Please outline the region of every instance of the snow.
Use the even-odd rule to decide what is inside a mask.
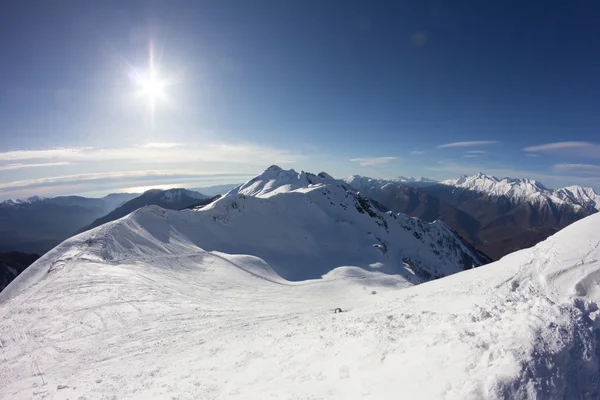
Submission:
[[[357,175],[353,175],[344,179],[344,182],[360,191],[378,190],[387,185],[403,185],[419,187],[435,185],[439,182],[434,180],[422,177],[417,179],[418,178],[400,176],[393,179],[378,179]]]
[[[400,176],[396,178],[391,181],[398,182],[416,184],[434,184],[439,183],[435,180],[423,177],[417,178]]]
[[[0,202],[0,206],[14,206],[18,205],[35,203],[43,200],[50,199],[52,197],[32,196],[24,199],[10,199]]]
[[[600,211],[600,196],[591,188],[586,188],[579,186],[571,186],[562,188],[555,191],[556,196],[562,199],[566,202],[571,202],[577,204],[584,205],[588,205],[595,209]]]
[[[554,190],[547,188],[539,182],[531,179],[521,178],[505,178],[501,179],[481,173],[471,176],[462,176],[458,178],[439,182],[445,185],[453,186],[487,194],[493,196],[504,196],[517,202],[525,201],[533,203],[547,202],[551,202],[555,204],[567,204],[572,206],[577,209],[583,208],[587,210],[600,210],[600,195],[596,194],[592,188],[585,188],[578,186],[573,186]]]
[[[349,230],[327,231],[332,219],[344,215],[324,199],[341,197],[344,187],[330,182],[330,177],[281,170],[265,172],[260,178],[242,185],[216,202],[197,211],[169,211],[155,206],[143,208],[124,218],[69,239],[36,262],[0,294],[0,397],[8,399],[53,398],[278,399],[357,398],[447,399],[598,398],[598,358],[598,312],[600,268],[600,213],[576,222],[535,247],[506,256],[498,262],[414,286],[408,266],[391,274],[389,260],[364,234],[351,236]],[[388,255],[394,247],[414,247],[420,242],[411,242],[392,229],[391,216]],[[347,220],[355,231],[378,226],[367,214],[361,213]],[[363,261],[344,264],[343,250],[357,245],[363,239]],[[330,268],[319,280],[309,277],[314,263],[327,258]],[[287,269],[306,270],[302,279],[291,281],[281,275]],[[325,248],[325,244],[338,246],[337,252]],[[302,240],[304,234],[311,234],[309,243]],[[432,232],[444,225],[430,224]]]

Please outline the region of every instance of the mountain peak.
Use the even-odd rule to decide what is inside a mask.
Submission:
[[[286,170],[274,165],[267,169],[261,174],[251,179],[238,187],[231,190],[227,195],[236,195],[241,194],[246,196],[263,197],[268,197],[285,192],[311,190],[318,186],[338,182],[328,174],[323,171],[317,175],[302,171],[298,174],[294,169]]]
[[[283,171],[283,169],[277,165],[273,164],[264,171],[265,172],[271,172],[269,171],[278,172]]]
[[[325,172],[320,172],[317,176],[321,178],[330,180],[334,180],[334,178],[330,175]]]

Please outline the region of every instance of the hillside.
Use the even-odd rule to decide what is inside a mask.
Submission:
[[[324,174],[316,175],[271,169],[216,202],[197,211],[169,211],[154,206],[142,208],[127,217],[69,239],[34,264],[0,295],[0,333],[4,369],[0,369],[0,392],[13,399],[38,397],[101,398],[346,398],[460,399],[591,398],[598,397],[598,315],[600,256],[599,214],[575,223],[534,248],[517,252],[495,263],[415,286],[407,267],[393,268],[393,253],[410,249],[420,255],[427,247],[400,235],[398,247],[393,241],[403,229],[393,228],[415,219],[389,219],[350,191],[347,197],[346,217],[336,204],[344,188]],[[344,255],[370,232],[385,232],[384,220],[390,232],[387,255],[370,244],[348,257]],[[415,223],[426,237],[444,225]],[[306,279],[323,271],[326,264],[330,270],[319,279]],[[45,383],[32,366],[39,366]]]

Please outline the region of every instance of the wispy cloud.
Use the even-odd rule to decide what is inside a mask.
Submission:
[[[79,185],[92,182],[94,183],[137,180],[138,181],[164,179],[172,180],[182,178],[188,179],[193,178],[198,178],[251,176],[253,174],[235,173],[213,173],[207,174],[192,170],[140,170],[138,171],[131,171],[109,172],[66,175],[0,183],[0,192],[18,189],[29,188],[35,187],[35,188],[52,186],[67,185]]]
[[[581,141],[571,141],[569,142],[556,142],[526,147],[521,150],[523,151],[533,153],[540,153],[560,155],[568,155],[590,157],[595,158],[600,156],[600,145],[594,143]]]
[[[55,166],[59,166],[70,165],[70,163],[68,162],[55,162],[51,163],[47,163],[29,164],[16,163],[4,165],[0,165],[0,171],[13,170],[15,170],[25,168],[51,167]]]
[[[541,157],[541,155],[536,153],[527,153],[526,156],[531,157]]]
[[[415,151],[411,151],[410,154],[414,156],[422,155],[426,153],[426,151],[420,150],[413,150]]]
[[[470,151],[466,151],[465,153],[470,154],[487,154],[488,152],[489,151],[481,150],[468,150]]]
[[[193,144],[165,143],[150,143],[145,145],[116,148],[70,148],[31,150],[23,150],[0,152],[0,161],[21,161],[52,160],[56,162],[88,162],[121,160],[131,162],[173,163],[194,162],[225,162],[235,164],[260,165],[269,165],[275,163],[292,163],[304,158],[302,154],[272,147],[249,144],[235,144],[215,143]]]
[[[394,160],[398,159],[398,157],[375,157],[373,158],[356,158],[349,160],[352,162],[357,162],[362,166],[378,166],[386,164]]]
[[[0,161],[40,160],[43,159],[64,159],[73,158],[80,154],[84,151],[90,148],[56,148],[54,149],[32,150],[20,150],[4,152],[0,152]]]
[[[476,158],[480,157],[476,154],[466,154],[461,157],[463,158]]]
[[[587,142],[571,141],[573,142],[559,142],[543,144],[542,145],[530,146],[522,149],[523,151],[530,152],[544,152],[557,150],[561,150],[569,148],[584,148],[590,146],[594,146],[594,144]]]
[[[461,147],[470,147],[483,146],[495,144],[500,143],[497,141],[465,141],[463,142],[458,142],[448,143],[440,145],[437,146],[436,149],[454,148]]]
[[[154,143],[148,143],[141,146],[141,147],[150,148],[168,149],[177,147],[181,147],[185,145],[182,143],[176,143],[160,142],[156,142]]]
[[[597,175],[600,174],[600,165],[582,164],[572,164],[564,163],[562,164],[558,164],[554,165],[554,170],[561,172],[577,173],[588,174],[593,174]]]

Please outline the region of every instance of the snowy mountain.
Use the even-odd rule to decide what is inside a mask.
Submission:
[[[427,186],[434,185],[438,183],[438,181],[431,179],[423,177],[419,178],[399,176],[391,181],[395,182],[404,183],[410,186],[420,187],[421,186]]]
[[[433,194],[429,194],[421,187],[410,186],[400,182],[384,181],[355,175],[344,180],[363,195],[373,199],[392,211],[404,214],[430,222],[441,220],[452,228],[471,243],[477,245],[481,244],[477,234],[480,224],[477,220],[466,212],[441,200]]]
[[[410,218],[396,219],[327,176],[272,169],[219,200],[197,211],[171,211],[152,206],[67,240],[30,267],[0,295],[1,395],[13,399],[46,398],[228,398],[235,399],[302,398],[453,399],[598,398],[599,347],[600,255],[599,214],[573,224],[534,248],[512,254],[498,262],[412,287],[410,273],[389,274],[391,267],[356,268],[369,261],[390,262],[393,253],[419,244],[402,233]],[[374,240],[364,230],[384,235],[384,220],[390,231],[387,255],[370,245]],[[310,276],[326,264],[331,268],[321,279],[285,280],[282,275]],[[446,235],[442,224],[422,224],[423,237]]]
[[[191,206],[204,205],[210,203],[213,199],[201,193],[189,190],[178,188],[165,190],[155,189],[149,190],[123,204],[109,213],[95,220],[90,224],[80,229],[79,232],[91,229],[101,225],[105,223],[119,219],[142,207],[150,205],[157,205],[163,208],[177,210],[187,208]]]
[[[484,253],[496,260],[511,252],[532,246],[573,222],[597,212],[600,198],[592,189],[575,186],[556,190],[549,189],[536,180],[508,178],[501,179],[481,174],[415,187],[398,181],[374,179],[355,175],[346,179],[346,182],[365,195],[372,198],[391,210],[420,218],[429,221],[442,220]]]
[[[10,199],[0,202],[0,206],[7,207],[11,206],[15,206],[34,203],[49,199],[51,199],[51,197],[36,196],[32,196],[24,199]]]
[[[600,211],[600,195],[595,192],[593,188],[584,188],[580,186],[568,186],[570,187],[561,188],[554,191],[554,195],[565,202],[579,205],[583,208],[589,210],[595,210]]]
[[[207,237],[200,242],[200,247],[231,253],[252,254],[265,260],[285,279],[294,280],[320,277],[338,266],[348,265],[403,275],[413,282],[447,275],[488,262],[487,258],[479,254],[444,224],[440,222],[428,224],[417,219],[389,212],[367,198],[362,197],[347,185],[322,172],[318,175],[303,172],[287,171],[273,165],[259,176],[232,190],[221,199],[200,210],[200,217],[220,223],[214,224],[200,223]],[[285,268],[278,268],[281,263]]]
[[[508,199],[514,204],[518,204],[525,202],[536,204],[552,203],[560,205],[565,204],[570,205],[577,210],[581,209],[589,211],[600,211],[600,196],[591,188],[585,188],[578,186],[573,186],[555,190],[549,189],[539,182],[534,180],[523,178],[506,178],[500,179],[480,173],[472,176],[462,176],[456,179],[447,180],[440,183],[485,194],[498,197],[502,196]]]
[[[393,179],[378,179],[357,175],[353,175],[344,179],[344,182],[357,190],[362,191],[378,190],[388,185],[396,185],[400,184],[412,187],[424,187],[438,184],[438,182],[434,180],[426,178],[417,178],[400,176]]]
[[[116,207],[139,195],[126,193],[118,193],[99,198],[89,198],[78,196],[63,196],[51,198],[35,196],[22,200],[11,200],[0,202],[0,250],[5,252],[14,251],[43,254],[65,239],[71,236],[81,227],[108,213]]]

